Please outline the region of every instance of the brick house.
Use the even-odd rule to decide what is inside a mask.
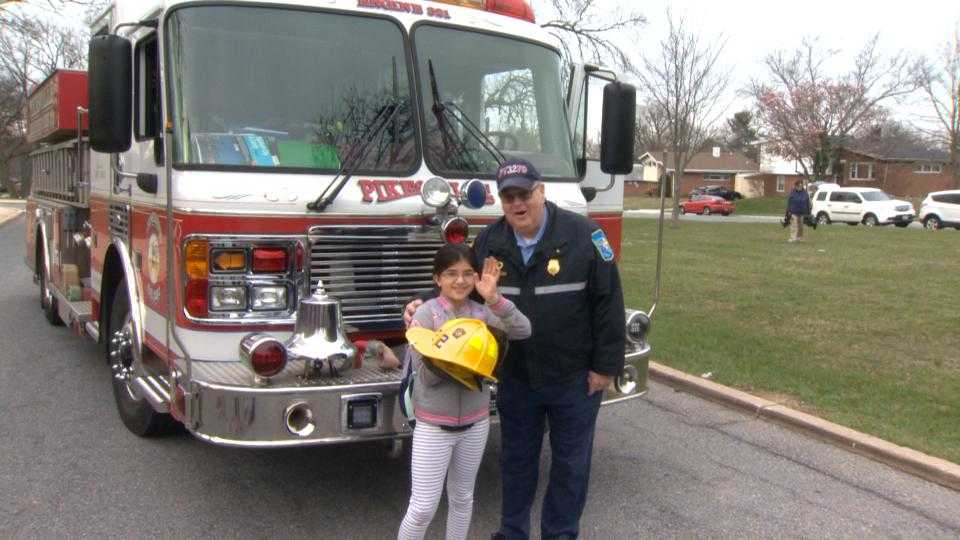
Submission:
[[[731,189],[736,189],[747,176],[758,172],[758,164],[741,153],[722,149],[714,146],[712,149],[698,153],[693,156],[685,169],[680,185],[680,193],[685,196],[696,188],[714,185],[725,187]],[[643,154],[638,161],[645,171],[654,170],[662,170],[664,164],[663,159],[666,155],[666,172],[672,178],[674,174],[673,157],[672,152],[652,151]]]
[[[942,151],[919,148],[880,149],[851,145],[842,149],[836,179],[840,185],[852,187],[873,187],[882,189],[892,195],[900,197],[922,197],[930,192],[954,188],[953,168],[949,163],[948,155]]]

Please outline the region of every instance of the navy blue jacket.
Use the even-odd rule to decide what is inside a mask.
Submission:
[[[524,264],[513,230],[503,217],[486,227],[475,240],[474,247],[480,262],[489,255],[504,263],[498,291],[514,302],[532,323],[532,337],[511,343],[500,372],[525,380],[533,388],[572,380],[588,370],[617,377],[623,370],[625,349],[625,318],[623,296],[618,270],[614,261],[605,259],[592,237],[601,228],[590,219],[547,202],[548,209],[546,229],[528,264]]]
[[[789,197],[788,208],[789,213],[795,215],[809,215],[811,210],[811,204],[809,194],[803,188],[792,190]]]

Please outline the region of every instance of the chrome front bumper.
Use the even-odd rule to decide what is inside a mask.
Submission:
[[[399,410],[397,396],[399,385],[399,376],[385,376],[382,372],[370,382],[313,386],[279,386],[255,387],[239,384],[193,380],[187,405],[188,415],[185,424],[194,436],[216,445],[235,447],[268,448],[326,445],[411,436],[412,430]],[[603,404],[616,403],[638,397],[646,392],[650,346],[645,344],[629,350],[625,357],[625,372],[630,371],[634,385],[629,394],[620,393],[613,384],[605,393]],[[312,413],[312,426],[308,434],[288,427],[291,407],[307,407]],[[357,416],[369,421],[371,413],[375,421],[356,423]]]

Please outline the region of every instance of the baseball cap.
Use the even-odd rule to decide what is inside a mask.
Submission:
[[[506,160],[498,170],[497,175],[497,185],[498,193],[509,187],[521,188],[528,191],[532,189],[535,183],[541,180],[540,174],[530,162],[520,159]]]

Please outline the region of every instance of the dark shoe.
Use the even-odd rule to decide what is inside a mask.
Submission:
[[[506,536],[499,532],[494,532],[496,533],[492,533],[490,539],[493,540],[506,540]]]

